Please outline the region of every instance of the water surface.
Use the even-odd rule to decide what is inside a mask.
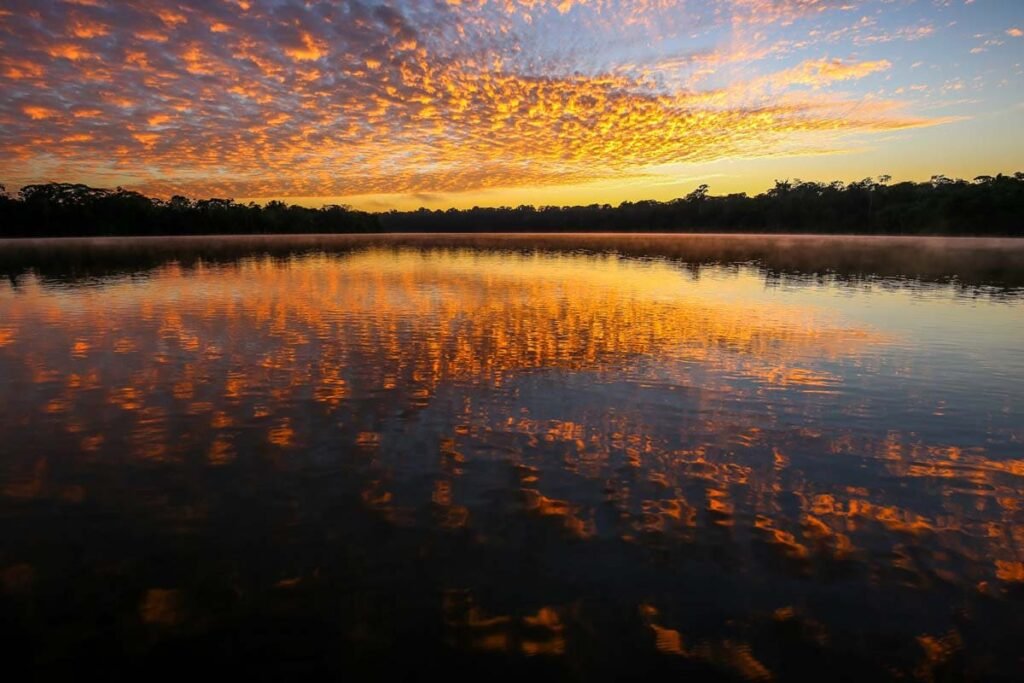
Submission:
[[[0,449],[0,605],[5,643],[44,674],[90,665],[149,675],[205,665],[238,675],[325,672],[385,675],[537,674],[576,678],[685,675],[726,679],[795,680],[810,674],[886,680],[1012,679],[1023,670],[1024,578],[1024,246],[1011,240],[742,237],[515,236],[41,240],[0,244]]]

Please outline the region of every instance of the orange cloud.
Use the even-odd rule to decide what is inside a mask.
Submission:
[[[784,87],[794,85],[802,85],[814,87],[821,87],[835,82],[860,79],[872,74],[889,70],[892,65],[888,60],[853,62],[847,62],[837,59],[830,60],[811,60],[803,62],[796,67],[781,72],[772,76],[770,80],[777,87]]]
[[[62,58],[74,61],[97,58],[96,54],[80,45],[72,43],[61,43],[50,46],[47,50],[48,55],[55,58]]]
[[[326,46],[323,42],[316,40],[310,33],[303,33],[300,38],[301,42],[301,47],[286,48],[285,53],[294,60],[299,61],[313,61],[319,59],[327,54]]]
[[[42,1],[37,21],[17,16],[0,28],[0,85],[13,95],[0,108],[17,114],[0,146],[0,174],[15,184],[58,175],[82,178],[115,175],[131,178],[130,186],[150,193],[234,196],[345,196],[394,192],[423,193],[578,184],[596,181],[655,178],[666,165],[843,148],[843,136],[900,130],[944,121],[910,113],[902,103],[883,97],[845,96],[830,89],[894,68],[886,59],[807,59],[782,69],[775,60],[792,47],[763,39],[762,11],[787,23],[845,7],[830,0],[726,0],[683,14],[680,0],[567,0],[450,0],[446,6],[405,11],[372,2],[314,6],[297,0],[233,3],[164,2],[81,8],[71,24],[79,41],[64,40],[67,19],[56,0]],[[623,32],[658,42],[681,33],[687,20],[730,33],[739,41],[686,55],[602,62],[607,43]],[[550,32],[579,28],[595,38],[594,53],[565,53],[557,41],[537,42],[542,25]],[[61,141],[85,134],[70,148]],[[49,21],[61,30],[42,31]]]
[[[77,20],[72,22],[71,33],[74,37],[85,39],[100,37],[110,34],[109,28],[102,23],[85,20]]]
[[[58,113],[54,110],[46,107],[36,106],[26,106],[22,108],[23,113],[32,120],[41,120],[55,117]]]

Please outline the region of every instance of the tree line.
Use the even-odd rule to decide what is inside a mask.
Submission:
[[[692,232],[776,232],[799,233],[1024,235],[1024,171],[1011,175],[979,176],[970,181],[934,175],[929,181],[891,183],[888,175],[849,183],[827,183],[781,180],[766,192],[753,196],[743,193],[715,196],[705,184],[683,197],[668,201],[644,201],[582,206],[531,206],[366,213],[335,204],[314,209],[279,202],[239,204],[230,199],[193,199],[177,196],[165,201],[120,188],[110,190],[69,183],[28,184],[12,196],[0,187],[0,237],[99,235],[257,234],[395,232]]]
[[[380,232],[377,216],[338,205],[310,208],[273,201],[263,205],[237,203],[232,199],[213,198],[196,200],[177,195],[166,201],[121,188],[113,190],[68,183],[48,183],[23,186],[13,197],[0,184],[0,237],[105,236],[237,234],[287,234]]]

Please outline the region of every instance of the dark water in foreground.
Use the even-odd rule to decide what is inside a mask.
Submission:
[[[626,678],[656,675],[792,681],[804,676],[915,680],[1014,679],[1024,663],[1024,243],[1005,241],[671,237],[494,237],[28,241],[0,248],[0,442],[0,624],[10,666],[25,661],[41,675],[99,668],[107,674],[274,676],[320,672],[385,676]]]

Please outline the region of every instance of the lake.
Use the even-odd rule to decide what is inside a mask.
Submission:
[[[809,676],[912,680],[1013,679],[1024,670],[1024,244],[1014,240],[752,236],[517,235],[35,240],[0,242],[0,630],[11,661],[24,660],[41,676],[94,668],[149,677],[201,669],[257,677],[319,673],[385,676],[624,678],[671,675],[730,680],[799,680]]]

